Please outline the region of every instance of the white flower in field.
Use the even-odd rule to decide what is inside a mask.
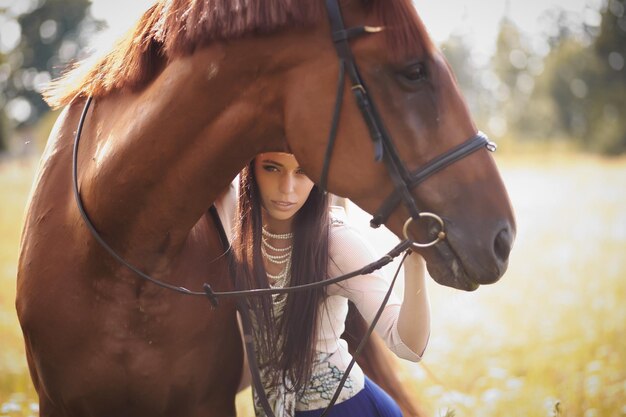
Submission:
[[[459,405],[466,407],[473,407],[476,402],[475,398],[469,395],[456,391],[448,391],[443,394],[440,398],[441,403],[449,404],[453,407]]]
[[[507,370],[499,367],[490,367],[488,371],[488,375],[493,378],[499,379],[503,379],[507,377]]]
[[[591,373],[596,372],[602,370],[602,362],[598,360],[597,360],[590,362],[587,366],[587,372]]]
[[[601,384],[601,379],[597,376],[591,376],[586,379],[585,384],[585,389],[586,393],[590,396],[595,396],[599,393]]]
[[[591,409],[587,409],[584,414],[584,417],[596,417],[598,416],[598,412],[596,409],[590,408]]]
[[[4,414],[17,413],[21,411],[21,407],[18,403],[11,401],[10,401],[3,404],[2,405],[0,409],[0,413]]]
[[[506,382],[506,387],[511,390],[516,391],[522,388],[524,384],[524,380],[521,378],[509,378]]]
[[[544,400],[544,406],[547,412],[547,416],[552,417],[559,417],[561,412],[561,402],[557,399],[549,397]]]
[[[406,367],[409,369],[411,377],[416,379],[417,380],[425,380],[427,377],[427,375],[423,368],[419,366],[410,366],[410,365]]]
[[[424,391],[424,393],[427,397],[431,398],[435,398],[441,396],[444,392],[444,391],[443,387],[436,385],[435,386],[429,387]]]
[[[485,404],[492,405],[496,403],[502,396],[503,394],[501,390],[496,388],[492,388],[487,390],[482,394],[481,399]]]
[[[441,409],[440,409],[437,415],[439,417],[455,417],[456,415],[456,411],[452,408],[445,407]]]

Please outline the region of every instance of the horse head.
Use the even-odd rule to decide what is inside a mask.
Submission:
[[[132,34],[90,71],[78,89],[65,79],[58,86],[69,85],[68,92],[60,88],[47,98],[54,105],[68,104],[78,95],[105,98],[115,90],[134,92],[125,104],[100,99],[102,111],[121,125],[116,134],[141,151],[148,138],[159,142],[161,151],[152,164],[130,160],[143,152],[128,152],[108,169],[114,177],[128,166],[145,166],[144,178],[154,172],[153,166],[181,166],[175,190],[198,198],[187,203],[187,218],[174,206],[161,210],[163,229],[179,226],[181,239],[168,241],[173,253],[216,195],[257,152],[287,150],[293,152],[311,179],[332,192],[349,198],[398,236],[435,244],[417,249],[426,258],[431,276],[441,284],[467,290],[497,281],[505,271],[516,228],[511,204],[492,157],[482,144],[488,142],[477,130],[445,57],[434,45],[410,0],[325,1],[267,1],[245,4],[228,0],[161,0],[146,12]],[[164,195],[171,199],[171,189],[145,188],[137,181],[137,188],[116,187],[120,197],[131,194],[140,205],[139,190],[163,205]],[[194,153],[179,144],[183,136],[187,147],[195,143]],[[97,178],[105,185],[112,180],[100,173]],[[115,211],[115,198],[111,195],[111,211]],[[140,112],[125,110],[133,104]]]
[[[341,6],[346,32],[331,19],[331,26],[321,25],[327,39],[316,46],[315,59],[303,59],[301,64],[293,69],[286,81],[285,132],[289,146],[307,172],[318,183],[326,183],[325,162],[329,157],[327,190],[346,197],[373,215],[385,204],[388,212],[382,218],[388,228],[399,237],[410,236],[417,241],[428,241],[441,232],[433,245],[417,249],[426,259],[430,275],[440,284],[464,290],[475,290],[479,285],[494,283],[505,273],[515,233],[515,220],[508,196],[493,159],[484,146],[478,146],[441,166],[425,179],[408,181],[403,205],[399,196],[398,178],[432,165],[444,155],[467,148],[469,138],[477,139],[477,130],[451,70],[442,52],[434,46],[415,10],[408,0],[359,2]],[[326,152],[332,118],[336,118],[336,143]],[[391,173],[390,164],[377,161],[380,157],[395,160],[401,172]],[[368,103],[354,99],[354,93],[367,95]],[[368,110],[380,126],[374,128],[367,116]],[[390,143],[381,143],[378,133],[389,138]],[[357,69],[349,68],[351,56]],[[388,197],[394,193],[393,204],[389,205]],[[347,72],[346,80],[339,78],[343,71]],[[329,39],[332,31],[335,45]],[[433,213],[421,217],[418,213]]]

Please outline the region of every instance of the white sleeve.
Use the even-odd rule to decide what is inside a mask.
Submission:
[[[332,226],[329,245],[330,259],[329,273],[331,278],[346,273],[359,269],[377,259],[372,250],[361,235],[355,230],[346,225]],[[390,283],[379,270],[371,274],[358,276],[336,284],[332,284],[328,289],[329,295],[341,295],[353,302],[366,321],[371,324],[389,288]],[[392,293],[374,330],[384,341],[388,348],[401,358],[416,362],[421,359],[420,355],[412,350],[402,341],[398,332],[398,321],[402,304],[398,296]]]

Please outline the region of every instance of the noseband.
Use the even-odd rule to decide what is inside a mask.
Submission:
[[[384,29],[380,27],[359,26],[346,29],[337,0],[325,0],[332,32],[332,37],[339,60],[339,74],[337,92],[329,137],[324,159],[320,183],[322,189],[326,191],[329,167],[340,118],[346,71],[350,79],[351,88],[374,145],[375,161],[384,161],[394,186],[394,190],[390,196],[386,198],[371,220],[369,226],[376,228],[385,223],[400,201],[405,205],[411,216],[404,224],[403,232],[406,239],[410,239],[408,229],[411,222],[427,217],[435,219],[440,224],[440,231],[434,241],[422,244],[414,242],[414,246],[418,248],[432,246],[445,238],[444,221],[434,213],[420,212],[416,201],[410,190],[438,171],[482,148],[486,148],[490,151],[496,151],[496,144],[490,141],[481,131],[459,145],[438,156],[417,170],[411,172],[405,167],[376,107],[360,74],[349,44],[349,40],[362,35],[377,33]]]

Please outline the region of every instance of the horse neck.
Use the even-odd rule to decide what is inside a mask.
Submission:
[[[180,58],[167,65],[151,84],[139,93],[131,94],[116,93],[95,101],[84,135],[85,145],[81,152],[82,192],[85,202],[100,228],[124,247],[133,248],[134,256],[146,258],[152,253],[176,253],[184,242],[188,233],[211,204],[253,156],[265,150],[285,150],[280,82],[277,71],[266,71],[268,57],[251,52],[250,48],[262,49],[252,41],[213,45],[186,57]],[[101,197],[106,189],[106,198]]]

